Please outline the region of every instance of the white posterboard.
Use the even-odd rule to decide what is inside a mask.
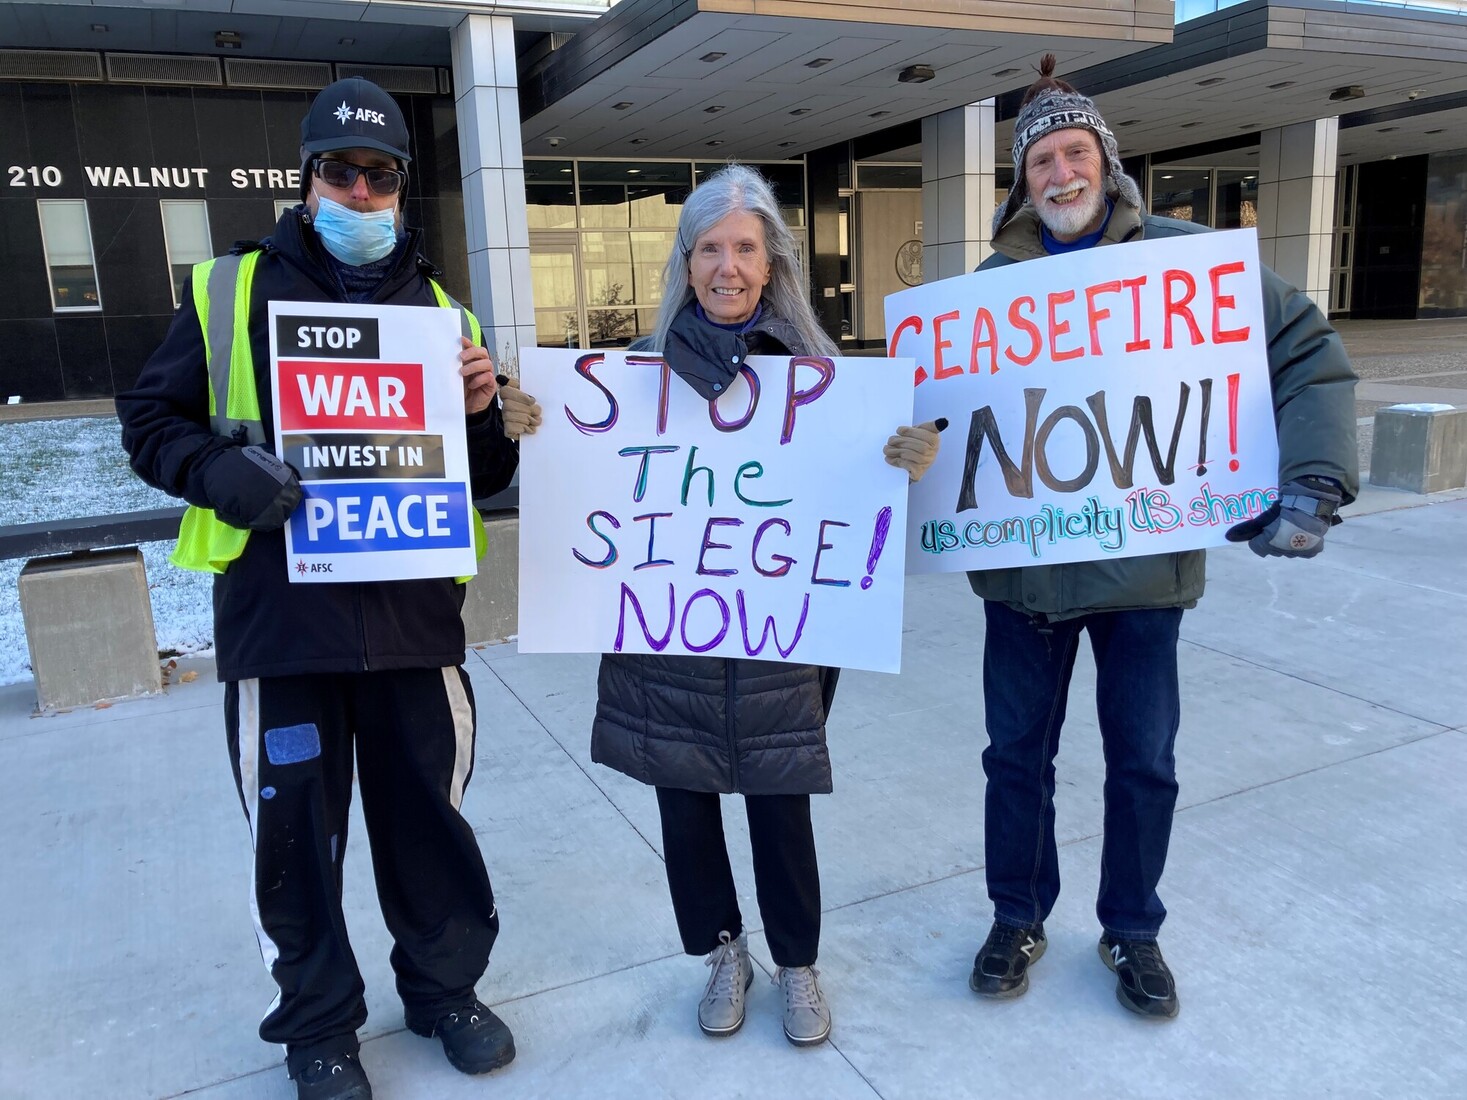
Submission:
[[[1221,545],[1228,527],[1263,510],[1276,499],[1278,460],[1255,230],[1237,230],[1098,247],[946,279],[885,298],[889,352],[915,358],[915,420],[949,419],[936,465],[911,492],[907,569],[912,573],[947,572],[1125,557]]]
[[[544,426],[521,442],[519,646],[522,652],[622,652],[705,655],[818,664],[894,672],[900,668],[907,474],[885,463],[881,448],[896,427],[909,422],[911,389],[892,380],[909,378],[911,366],[880,359],[750,358],[716,404],[703,399],[656,356],[543,348],[521,350],[522,385],[544,406]]]
[[[432,307],[271,301],[269,308],[276,453],[299,472],[304,497],[285,527],[290,580],[301,583],[391,580],[474,575],[476,568],[462,379],[459,374],[460,326],[458,311]]]

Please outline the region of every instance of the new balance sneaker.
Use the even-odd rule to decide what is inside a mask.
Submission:
[[[1117,975],[1116,997],[1122,1005],[1141,1015],[1156,1018],[1173,1018],[1179,1013],[1179,1005],[1173,977],[1163,958],[1158,945],[1154,940],[1127,940],[1104,933],[1098,944],[1099,953],[1106,966]]]
[[[516,1052],[512,1035],[508,1026],[477,998],[461,1008],[441,1015],[429,1026],[407,1017],[407,1027],[420,1037],[439,1037],[450,1065],[466,1074],[483,1074],[506,1065],[514,1059]]]
[[[784,997],[783,1030],[788,1041],[797,1046],[813,1046],[825,1042],[831,1031],[831,1014],[818,980],[818,971],[812,966],[780,968],[774,978]]]
[[[698,1008],[698,1020],[701,1030],[706,1034],[717,1037],[732,1035],[742,1027],[745,1016],[745,994],[753,979],[753,966],[748,954],[746,933],[742,932],[734,939],[725,931],[720,933],[720,945],[705,958],[705,965],[712,967],[705,992]]]
[[[298,1100],[372,1100],[372,1090],[367,1077],[356,1056],[350,1053],[312,1060],[295,1075]]]
[[[1029,986],[1028,968],[1043,956],[1048,943],[1041,923],[1027,929],[995,921],[986,940],[976,955],[969,983],[971,989],[978,994],[997,999],[1015,998],[1026,992]]]

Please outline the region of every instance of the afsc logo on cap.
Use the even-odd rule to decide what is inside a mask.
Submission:
[[[354,109],[344,100],[334,113],[336,118],[344,125],[354,120],[368,122],[381,126],[385,126],[387,121],[383,113],[379,111],[358,107]]]

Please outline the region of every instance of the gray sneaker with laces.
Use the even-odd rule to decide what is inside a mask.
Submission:
[[[788,1041],[797,1046],[812,1046],[825,1042],[831,1030],[831,1013],[818,981],[818,971],[812,966],[779,969],[775,977],[784,998],[783,1029]]]
[[[748,954],[746,933],[741,932],[736,939],[726,932],[720,932],[720,946],[707,956],[704,964],[713,968],[706,989],[698,1008],[698,1023],[703,1032],[711,1036],[727,1036],[736,1033],[743,1024],[745,1016],[745,993],[753,979],[753,966]]]

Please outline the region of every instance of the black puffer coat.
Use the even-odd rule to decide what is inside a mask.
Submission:
[[[604,654],[599,671],[597,709],[592,732],[592,759],[650,785],[698,791],[757,795],[828,793],[833,786],[824,728],[840,670],[818,666],[753,660],[674,655]],[[766,308],[750,330],[740,335],[699,320],[690,301],[675,323],[665,353],[676,373],[702,394],[722,389],[729,374],[723,366],[749,354],[780,355],[801,354],[793,326]]]

